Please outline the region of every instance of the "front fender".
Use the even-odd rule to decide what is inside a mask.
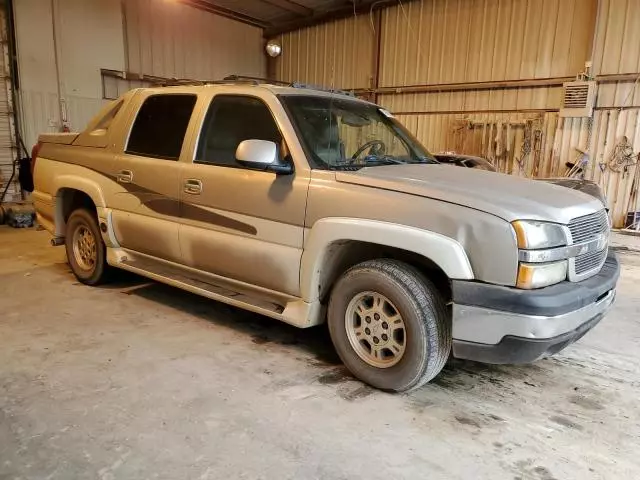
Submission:
[[[474,279],[473,271],[465,250],[459,242],[440,234],[409,226],[373,220],[334,217],[320,220],[305,234],[305,242],[301,265],[301,295],[306,302],[313,302],[318,300],[322,270],[332,243],[343,241],[358,241],[377,244],[409,251],[421,255],[437,264],[450,279]]]

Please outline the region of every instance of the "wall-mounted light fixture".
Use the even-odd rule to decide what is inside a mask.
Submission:
[[[271,57],[275,57],[279,56],[282,52],[282,46],[276,41],[275,40],[271,40],[266,44],[265,49],[267,54]]]

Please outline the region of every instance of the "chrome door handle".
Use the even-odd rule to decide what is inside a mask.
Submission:
[[[117,173],[116,178],[119,183],[131,183],[133,180],[133,172],[132,172],[128,170],[121,170],[121,171]]]
[[[184,186],[184,192],[188,194],[194,195],[198,195],[202,193],[202,183],[200,180],[196,179],[187,179]]]

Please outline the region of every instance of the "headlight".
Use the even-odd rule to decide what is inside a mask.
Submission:
[[[517,287],[524,289],[532,289],[539,288],[555,284],[565,280],[567,273],[567,260],[562,261],[536,264],[524,263],[520,263],[518,271]]]
[[[523,249],[536,249],[549,248],[566,245],[567,241],[564,228],[560,225],[552,223],[535,221],[529,221],[523,220],[521,221],[514,221],[512,225],[516,233],[518,248]]]

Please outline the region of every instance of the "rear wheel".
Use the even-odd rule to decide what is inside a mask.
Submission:
[[[436,376],[445,365],[451,349],[451,322],[442,296],[428,279],[411,266],[397,261],[384,259],[364,262],[348,270],[338,281],[332,290],[328,315],[329,328],[334,346],[345,365],[357,378],[380,389],[394,391],[406,391],[419,387]]]
[[[105,281],[108,271],[108,266],[106,262],[106,249],[100,233],[96,217],[85,209],[76,209],[70,216],[67,222],[65,244],[68,260],[72,271],[79,281],[88,285],[97,285]]]

